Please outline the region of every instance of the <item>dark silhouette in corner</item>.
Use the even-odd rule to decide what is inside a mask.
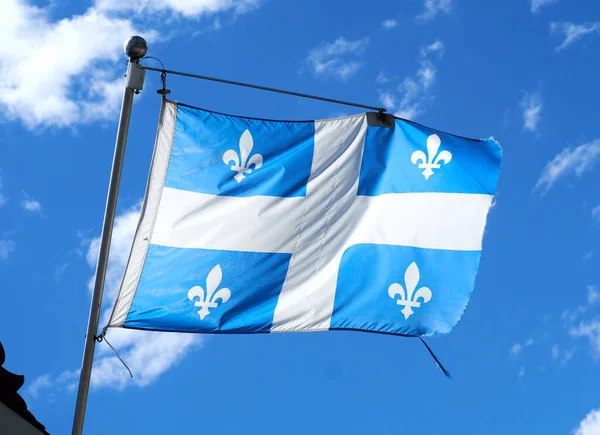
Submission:
[[[18,390],[24,385],[24,376],[15,374],[2,367],[5,361],[5,352],[1,342],[0,343],[0,401],[9,408],[32,425],[44,433],[48,434],[45,429],[45,426],[41,424],[27,408],[27,405],[24,399],[18,394]]]

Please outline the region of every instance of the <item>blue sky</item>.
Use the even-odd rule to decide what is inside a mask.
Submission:
[[[148,38],[150,53],[171,68],[385,106],[392,112],[435,128],[470,137],[495,136],[505,151],[495,207],[490,212],[477,284],[465,316],[449,335],[430,338],[429,343],[454,376],[447,381],[418,340],[351,332],[241,336],[201,336],[110,330],[108,337],[136,375],[132,380],[105,344],[98,347],[85,427],[88,434],[120,433],[299,434],[343,433],[600,434],[600,309],[600,133],[598,126],[600,3],[592,0],[519,0],[488,2],[472,0],[381,0],[374,6],[358,0],[182,0],[129,2],[102,0],[88,2],[7,0],[0,18],[0,243],[0,336],[7,353],[6,369],[27,376],[22,392],[32,411],[52,434],[70,431],[90,300],[90,287],[103,214],[125,68],[122,42],[134,33]],[[104,304],[111,308],[125,263],[143,195],[155,135],[159,105],[157,74],[148,73],[144,92],[135,98]],[[305,120],[357,113],[356,109],[176,77],[167,77],[172,99],[212,110],[264,118]]]

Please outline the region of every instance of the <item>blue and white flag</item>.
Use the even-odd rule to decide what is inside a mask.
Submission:
[[[468,305],[478,269],[486,220],[495,192],[501,161],[501,149],[493,139],[472,140],[427,128],[413,122],[389,117],[391,126],[381,125],[375,113],[318,121],[296,122],[273,121],[225,115],[167,101],[163,108],[143,210],[119,294],[108,326],[167,331],[219,333],[259,333],[348,329],[416,336],[450,332]]]

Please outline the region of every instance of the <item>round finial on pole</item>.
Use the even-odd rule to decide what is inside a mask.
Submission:
[[[139,36],[133,36],[125,42],[124,49],[125,53],[129,56],[131,60],[138,60],[145,56],[148,48],[145,39]]]

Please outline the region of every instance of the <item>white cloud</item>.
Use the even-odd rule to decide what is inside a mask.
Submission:
[[[575,349],[570,349],[572,350],[567,350],[563,351],[563,358],[562,362],[563,364],[571,360],[575,353]]]
[[[39,398],[41,391],[52,388],[51,374],[46,374],[41,376],[40,376],[33,380],[31,384],[28,386],[27,390],[31,396],[35,399]]]
[[[518,377],[519,375],[519,379],[522,379],[525,375],[525,367],[523,366],[521,366],[519,372]]]
[[[387,29],[391,29],[397,26],[398,24],[396,20],[394,19],[389,19],[382,22],[382,28]]]
[[[71,392],[75,391],[78,387],[79,378],[80,370],[65,370],[58,376],[54,382],[54,385],[59,388],[66,388],[67,391]]]
[[[386,108],[390,108],[395,107],[396,103],[396,100],[394,95],[389,92],[381,92],[379,96],[379,100],[383,107]]]
[[[600,301],[600,293],[596,287],[594,286],[588,286],[587,291],[588,289],[588,296],[587,300],[588,306],[590,306],[594,304],[599,301]]]
[[[23,200],[21,204],[22,208],[29,211],[40,211],[41,209],[41,205],[38,201],[31,199],[26,199],[28,200]]]
[[[93,8],[88,9],[84,14],[54,22],[50,18],[47,8],[40,8],[28,4],[23,0],[7,0],[3,5],[3,12],[0,16],[0,40],[12,42],[0,45],[0,67],[3,72],[3,79],[0,83],[0,103],[6,115],[12,119],[21,119],[29,128],[46,125],[63,127],[81,122],[104,118],[106,112],[113,113],[118,107],[118,100],[114,101],[100,91],[91,88],[86,96],[75,89],[79,83],[89,83],[91,79],[89,72],[106,68],[106,62],[116,62],[121,56],[123,41],[128,37],[139,32],[130,21],[109,17]],[[99,113],[86,109],[85,103],[91,101],[104,109]],[[105,82],[96,84],[100,87],[109,83],[122,80],[111,74]]]
[[[96,387],[107,387],[122,389],[133,383],[141,387],[147,386],[155,380],[163,373],[178,363],[189,351],[194,344],[199,342],[198,336],[191,334],[183,334],[160,332],[125,330],[127,329],[115,329],[109,331],[107,335],[111,343],[117,350],[122,358],[133,372],[134,377],[130,378],[128,373],[122,364],[107,346],[101,346],[99,358],[94,362],[94,369],[92,373],[91,386]]]
[[[414,76],[405,77],[403,81],[397,89],[403,94],[395,114],[396,116],[407,119],[413,119],[425,112],[425,104],[434,97],[431,92],[432,87],[435,82],[437,74],[437,70],[434,64],[430,59],[430,55],[437,55],[438,60],[443,55],[444,47],[442,41],[436,40],[431,44],[421,47],[420,54],[419,67]]]
[[[596,221],[600,222],[600,204],[599,204],[593,208],[592,211],[592,216]]]
[[[417,19],[427,21],[432,19],[440,13],[444,13],[448,14],[452,8],[452,0],[424,0],[424,10],[421,14],[417,16]]]
[[[532,132],[537,130],[537,127],[541,118],[542,104],[541,97],[539,93],[532,93],[534,94],[527,93],[524,97],[520,104],[523,111],[523,128]]]
[[[21,203],[21,207],[26,210],[28,211],[35,212],[40,212],[41,210],[41,204],[37,201],[32,198],[24,192],[25,198]]]
[[[55,378],[49,373],[38,377],[29,385],[28,390],[29,394],[35,399],[41,397],[43,391],[48,390],[58,390],[65,389],[70,392],[75,391],[78,386],[79,376],[80,370],[65,370],[60,375]]]
[[[421,47],[421,49],[420,53],[422,57],[426,57],[428,54],[439,52],[437,53],[443,54],[444,50],[444,45],[442,41],[438,39],[437,38],[434,42],[428,45]]]
[[[541,7],[553,3],[557,2],[559,0],[530,0],[531,6],[531,12],[536,13],[538,13]]]
[[[7,198],[0,192],[0,206],[4,205],[7,201]],[[1,176],[0,179],[0,191],[3,188],[3,184]]]
[[[69,264],[68,262],[63,264],[55,270],[54,275],[56,281],[59,281],[66,270],[70,267],[70,262]]]
[[[200,16],[222,12],[231,10],[238,14],[257,8],[259,4],[259,0],[142,0],[135,2],[127,2],[120,0],[96,0],[96,5],[99,10],[112,12],[139,11],[144,11],[151,13],[169,11],[183,16],[189,18],[196,18]]]
[[[511,346],[510,351],[510,355],[515,358],[518,357],[523,350],[525,348],[531,346],[534,342],[533,338],[529,338],[522,344],[516,343]]]
[[[389,79],[385,73],[381,72],[380,72],[376,78],[376,83],[379,84],[384,84],[390,81],[389,80]]]
[[[592,168],[600,158],[600,139],[596,139],[575,148],[568,147],[564,149],[551,161],[544,168],[541,175],[534,188],[534,191],[541,188],[543,196],[557,181],[567,175],[572,174],[580,177]]]
[[[561,350],[558,344],[556,344],[551,348],[551,352],[553,360],[559,362],[560,365],[563,366],[572,359],[575,353],[575,349],[567,350]]]
[[[14,241],[8,240],[0,240],[0,260],[7,259],[10,253],[14,251],[16,249],[16,245]]]
[[[591,411],[580,423],[578,427],[574,432],[574,435],[596,435],[600,434],[600,408]]]
[[[110,387],[120,389],[132,384],[142,387],[151,383],[167,370],[175,365],[187,354],[194,344],[200,344],[199,336],[191,334],[180,334],[112,328],[108,330],[107,337],[134,374],[134,379],[130,378],[126,370],[108,346],[99,345],[97,349],[98,356],[95,360],[91,383],[92,387]],[[113,231],[110,258],[107,272],[104,297],[105,307],[100,326],[101,328],[106,324],[119,289],[120,283],[129,254],[131,244],[139,218],[140,207],[136,206],[117,216]],[[95,268],[100,239],[97,238],[91,241],[86,257],[90,267]],[[90,281],[90,291],[93,284],[93,277]]]
[[[592,349],[596,356],[600,357],[600,317],[588,322],[583,320],[577,327],[572,327],[569,331],[570,335],[576,337],[586,337],[589,339]]]
[[[564,320],[571,323],[575,321],[580,316],[586,313],[590,307],[600,300],[600,294],[595,286],[589,285],[587,288],[587,305],[580,305],[574,310],[565,309],[560,317]]]
[[[323,44],[316,48],[310,51],[306,60],[311,69],[315,74],[327,76],[334,76],[342,80],[346,80],[355,73],[363,64],[356,59],[365,51],[369,39],[362,39],[354,41],[350,41],[342,37],[338,37],[334,42]]]
[[[424,112],[422,108],[423,101],[421,98],[421,87],[413,77],[406,77],[398,89],[403,95],[399,108],[396,111],[395,115],[401,118],[412,120]]]
[[[110,348],[104,344],[97,344],[90,386],[96,388],[110,387],[120,390],[132,385],[143,387],[153,382],[163,373],[175,365],[196,345],[202,344],[199,335],[156,332],[111,328],[106,336],[112,345],[133,372],[134,377],[130,378],[128,372]],[[128,258],[131,244],[137,225],[141,207],[137,205],[118,215],[115,220],[112,237],[110,256],[106,275],[103,308],[99,329],[106,325],[119,290],[120,284]],[[53,381],[49,378],[50,386],[74,391],[78,385],[79,370],[65,370]],[[91,268],[95,268],[101,238],[95,238],[89,241],[86,259]],[[88,283],[89,290],[92,291],[93,276]]]
[[[600,22],[579,24],[575,24],[568,22],[554,22],[550,23],[551,33],[562,33],[564,36],[564,40],[556,49],[556,51],[560,51],[585,36],[592,33],[600,33]]]
[[[520,344],[513,344],[510,350],[510,354],[515,357],[519,355],[520,354],[522,349],[522,345]]]
[[[423,87],[427,91],[434,82],[437,71],[433,68],[431,62],[423,62],[421,68],[417,71],[417,75],[419,80]]]
[[[146,23],[148,14],[169,12],[189,18],[229,10],[239,13],[257,5],[255,0],[170,0],[166,1],[144,0],[132,3],[119,0],[98,0],[82,14],[54,20],[50,7],[37,7],[25,0],[4,0],[0,17],[0,41],[11,41],[0,45],[0,69],[2,73],[0,84],[0,109],[8,119],[21,121],[29,128],[49,126],[64,127],[99,120],[110,119],[117,115],[123,86],[123,68],[115,68],[115,64],[124,60],[123,41],[133,35],[140,34],[151,43],[158,39],[159,32],[136,23],[132,19]],[[131,9],[135,9],[136,14],[129,13]]]
[[[560,354],[560,349],[558,344],[555,344],[552,348],[551,350],[552,356],[554,360],[557,360]]]

